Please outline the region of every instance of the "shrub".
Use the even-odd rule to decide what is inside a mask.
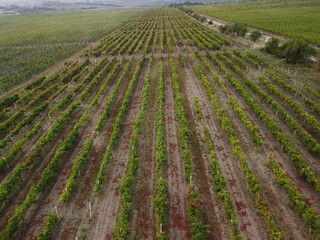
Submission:
[[[262,35],[261,32],[257,31],[253,31],[250,36],[251,41],[256,42],[261,36]]]
[[[213,21],[209,20],[211,21],[208,21],[208,24],[213,24]]]
[[[309,43],[302,39],[291,39],[293,40],[289,40],[287,43],[286,42],[282,48],[283,49],[282,53],[283,57],[285,57],[287,62],[290,63],[296,63],[303,60],[312,55],[316,53],[315,49],[308,44]]]
[[[245,25],[239,24],[233,24],[231,25],[221,25],[220,24],[219,29],[222,33],[231,34],[233,35],[236,34],[239,36],[240,36],[244,37],[247,32],[247,29]]]
[[[221,25],[218,27],[221,33],[224,33],[226,31],[227,27],[226,25]]]
[[[281,50],[279,46],[279,39],[272,37],[273,38],[269,41],[267,43],[264,49],[267,53],[275,55],[279,55],[281,52]]]
[[[244,37],[247,32],[247,28],[244,26],[240,26],[240,28],[237,32],[237,36],[238,35],[242,37]]]

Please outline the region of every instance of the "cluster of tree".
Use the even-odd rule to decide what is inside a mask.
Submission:
[[[236,34],[238,36],[244,37],[247,32],[247,27],[245,25],[236,23],[235,24],[229,25],[221,25],[219,26],[219,30],[223,33],[230,34],[234,36]]]
[[[188,2],[174,3],[170,4],[169,7],[172,7],[185,6],[202,5],[206,5],[204,3],[200,2],[194,2],[186,1]]]
[[[304,60],[310,56],[316,53],[315,49],[314,48],[310,46],[308,42],[302,39],[298,38],[290,40],[281,46],[278,38],[272,38],[266,45],[263,50],[270,54],[274,55],[281,58],[285,58],[288,63],[297,63]]]
[[[206,18],[203,16],[201,16],[190,9],[179,6],[180,7],[176,7],[180,10],[184,12],[195,19],[203,23],[205,20],[206,22]]]

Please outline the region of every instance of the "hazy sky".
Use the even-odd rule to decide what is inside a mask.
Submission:
[[[69,2],[87,2],[85,1],[94,2],[106,2],[110,3],[123,2],[120,0],[100,0],[102,1],[96,0],[0,0],[0,5],[8,5],[12,4],[19,5],[29,5],[38,4],[42,2],[52,1]],[[139,0],[124,0],[127,2],[139,2]],[[151,3],[152,0],[150,0]]]

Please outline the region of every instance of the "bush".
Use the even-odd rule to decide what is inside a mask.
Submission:
[[[239,30],[237,31],[237,35],[241,35],[239,36],[244,37],[247,32],[247,28],[244,26],[240,26]]]
[[[315,49],[308,44],[309,43],[302,39],[291,39],[293,40],[289,40],[287,43],[286,42],[282,48],[283,49],[282,53],[283,57],[285,57],[287,62],[290,63],[296,63],[303,60],[316,53]]]
[[[261,36],[262,35],[261,32],[257,31],[253,31],[250,36],[251,41],[256,42]]]
[[[209,20],[211,21],[208,21],[208,24],[213,24],[213,21]]]
[[[222,33],[231,34],[233,35],[236,34],[239,36],[240,36],[244,37],[247,32],[247,27],[241,24],[233,24],[231,25],[221,25],[220,24],[219,29]]]
[[[273,38],[269,41],[267,43],[264,49],[267,53],[275,55],[279,55],[281,52],[281,50],[279,46],[279,39],[272,37]]]
[[[226,31],[227,27],[226,25],[221,25],[218,27],[221,33],[224,33]]]
[[[206,21],[206,18],[204,16],[200,16],[199,19],[200,22],[202,23]]]

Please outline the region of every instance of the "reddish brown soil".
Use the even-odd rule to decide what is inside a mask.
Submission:
[[[194,175],[192,181],[199,190],[201,202],[204,212],[204,220],[210,231],[208,239],[217,240],[223,239],[228,240],[233,237],[223,204],[215,190],[209,152],[206,145],[203,126],[207,127],[215,142],[216,153],[226,182],[226,187],[232,199],[239,230],[245,240],[270,239],[266,223],[256,206],[253,196],[248,188],[245,175],[213,108],[206,91],[194,68],[195,64],[200,63],[204,73],[212,84],[219,103],[231,120],[233,129],[240,141],[240,145],[245,154],[248,165],[263,186],[264,198],[272,212],[279,227],[286,232],[286,239],[311,239],[310,232],[288,198],[287,192],[277,185],[275,176],[267,162],[269,153],[274,154],[276,160],[286,172],[293,184],[303,196],[307,205],[314,208],[320,215],[320,196],[314,187],[299,176],[295,167],[279,143],[234,88],[226,79],[226,74],[222,73],[213,63],[209,63],[226,84],[231,96],[243,107],[250,121],[258,127],[264,142],[263,148],[259,149],[252,141],[250,134],[229,103],[228,97],[199,60],[193,61],[190,56],[198,48],[186,42],[190,53],[182,52],[184,45],[173,46],[173,56],[181,81],[181,88],[191,135],[191,148],[194,155]],[[73,115],[67,125],[59,135],[21,176],[23,180],[9,197],[7,203],[0,210],[0,231],[2,231],[17,207],[23,202],[30,187],[39,180],[42,172],[53,157],[56,150],[85,111],[89,111],[90,119],[63,161],[57,175],[28,210],[24,220],[15,234],[11,239],[33,239],[44,227],[44,223],[48,214],[57,212],[61,219],[52,235],[52,239],[112,239],[114,235],[114,226],[119,216],[120,184],[127,171],[130,142],[135,120],[140,109],[144,79],[150,54],[146,54],[146,59],[121,129],[121,134],[108,167],[105,181],[100,195],[96,196],[93,192],[95,181],[112,132],[114,123],[135,67],[142,54],[141,49],[135,56],[134,63],[119,92],[101,131],[95,133],[95,127],[99,118],[120,74],[110,83],[97,105],[89,110],[88,106],[103,82],[102,79]],[[160,53],[160,34],[157,45],[153,47],[153,35],[149,52],[156,47],[154,64],[151,73],[151,90],[140,135],[138,139],[138,151],[140,162],[132,189],[133,207],[130,222],[130,233],[128,239],[156,240],[156,230],[153,201],[156,175],[155,168],[155,161],[157,98],[159,59],[163,57],[165,69],[165,121],[168,162],[165,168],[164,176],[168,183],[168,239],[191,239],[191,231],[187,213],[187,184],[178,133],[179,125],[176,114],[174,95],[168,60],[169,56],[166,35],[170,33],[166,29],[164,39],[165,53]],[[1,152],[1,157],[8,153],[13,144],[24,136],[36,122],[43,122],[44,127],[35,137],[24,146],[23,150],[0,176],[1,183],[8,179],[14,168],[29,155],[34,148],[34,143],[48,132],[64,109],[51,116],[52,120],[48,120],[48,113],[53,106],[75,87],[76,83],[70,82],[66,91],[57,97],[41,115],[31,124],[23,128]],[[304,161],[320,177],[320,163],[318,157],[311,154],[301,140],[284,121],[280,119],[270,107],[262,101],[260,97],[247,88],[251,95],[275,121],[282,130],[301,151]],[[85,143],[90,136],[94,139],[94,146],[90,154],[90,159],[80,172],[77,188],[67,204],[60,203],[59,199],[73,166]],[[319,142],[320,137],[278,97],[269,93],[272,98],[284,107],[285,111]],[[264,75],[264,69],[255,69],[248,65],[245,71],[248,76],[258,83],[257,76]],[[194,97],[198,97],[204,116],[202,120],[198,118],[194,104]],[[180,52],[187,59],[187,64],[184,68],[179,65],[178,56]],[[296,98],[305,110],[319,118],[310,107],[306,106],[301,98]],[[91,57],[90,70],[102,57]],[[26,115],[30,114],[32,109],[25,104],[20,104],[27,109]],[[133,56],[125,54],[126,63]],[[80,91],[75,96],[73,101],[79,99]],[[162,32],[161,22],[157,21],[157,25]],[[231,52],[235,44],[226,48]],[[235,76],[238,81],[243,83],[243,79]],[[90,205],[93,213],[90,219]],[[236,44],[242,47],[245,42]],[[178,34],[174,35],[179,42]],[[179,30],[184,29],[179,24]],[[267,90],[260,84],[261,89]],[[232,69],[227,70],[233,74]]]
[[[180,148],[178,148],[179,144],[178,139],[178,123],[175,115],[174,92],[173,94],[172,82],[168,70],[169,70],[168,61],[164,61],[165,71],[165,97],[166,95],[165,103],[166,125],[166,137],[168,149],[168,161],[167,178],[169,189],[169,213],[168,230],[170,239],[188,239],[191,237],[190,228],[187,215],[187,200],[186,196],[187,190],[187,183],[185,177],[182,155]]]

